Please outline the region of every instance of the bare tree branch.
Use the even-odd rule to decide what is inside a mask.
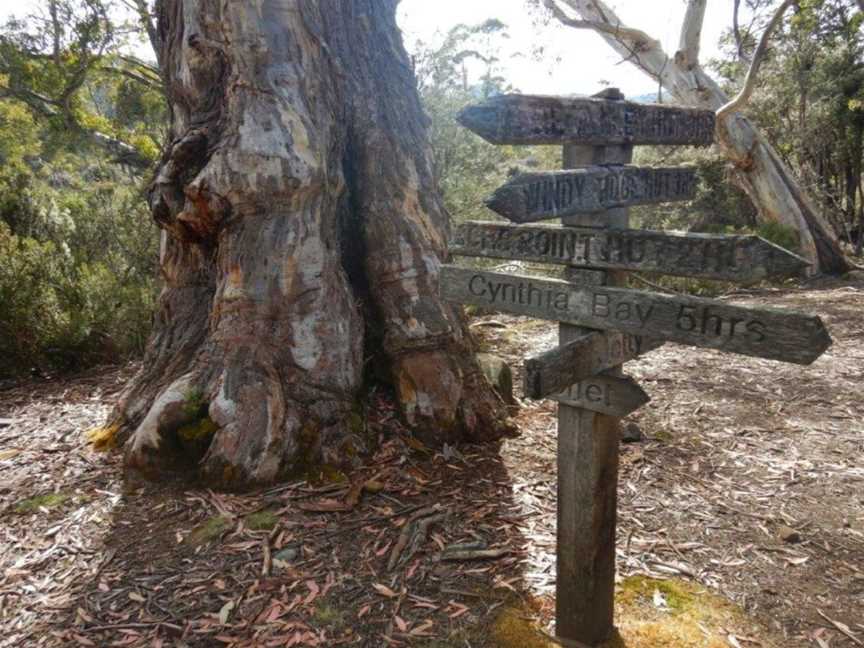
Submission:
[[[557,20],[563,24],[579,29],[590,29],[596,32],[621,56],[622,60],[631,62],[660,83],[664,84],[664,74],[668,61],[668,57],[663,50],[660,42],[643,31],[626,26],[609,6],[600,0],[544,0],[545,6],[550,9]],[[581,20],[572,18],[562,9],[561,2],[584,18]]]
[[[699,60],[702,32],[707,4],[707,0],[688,0],[686,13],[682,25],[679,47],[676,58],[683,66],[689,69],[699,64]]]
[[[160,70],[155,66],[144,61],[136,57],[127,55],[120,55],[119,58],[123,61],[138,68],[142,71],[152,76],[154,81],[159,81],[161,78]]]
[[[110,66],[100,66],[98,69],[102,71],[124,76],[154,90],[160,91],[164,91],[164,87],[160,79],[154,79],[150,76],[138,73],[133,70],[109,65]]]
[[[114,161],[134,168],[140,171],[146,171],[153,164],[132,146],[115,137],[94,129],[82,128],[79,124],[69,123],[71,127],[114,156]],[[4,86],[0,86],[0,98],[8,98],[20,101],[27,105],[31,110],[45,118],[64,116],[63,103],[24,88],[11,88]]]
[[[717,111],[717,119],[721,120],[728,115],[734,112],[747,103],[755,89],[759,71],[766,55],[772,34],[781,21],[787,10],[794,4],[796,0],[784,0],[774,15],[764,31],[754,55],[742,88],[737,96]]]
[[[737,48],[737,55],[740,60],[745,60],[743,39],[740,26],[740,10],[741,0],[734,0],[733,13],[733,32]]]
[[[147,0],[123,0],[125,5],[138,14],[139,19],[147,34],[152,48],[153,48],[159,66],[161,67],[161,41],[153,19]]]
[[[617,39],[629,41],[630,45],[638,47],[650,44],[660,44],[643,31],[625,26],[618,21],[614,22],[602,20],[581,20],[570,17],[560,7],[555,0],[544,0],[545,6],[550,9],[560,22],[568,26],[579,29],[591,29],[612,36]]]

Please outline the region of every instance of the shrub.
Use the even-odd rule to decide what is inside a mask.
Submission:
[[[0,254],[4,262],[0,265],[0,354],[5,359],[0,365],[0,377],[16,376],[34,368],[48,370],[80,368],[97,362],[118,360],[143,349],[149,329],[154,298],[153,281],[146,276],[125,278],[100,262],[75,266],[71,253],[55,243],[12,234],[9,226],[0,220]]]

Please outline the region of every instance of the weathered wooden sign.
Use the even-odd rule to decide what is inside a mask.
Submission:
[[[695,196],[697,184],[695,168],[643,168],[631,166],[612,167],[594,166],[568,171],[523,174],[516,177],[497,190],[486,202],[488,208],[515,223],[527,223],[558,218],[579,213],[590,213],[623,206],[660,203],[689,200]]]
[[[658,294],[628,289],[581,286],[558,280],[494,273],[445,265],[441,277],[442,296],[451,301],[482,306],[507,312],[605,330],[613,330],[729,352],[799,364],[812,364],[831,344],[831,338],[819,317],[786,310],[735,306],[715,300]]]
[[[481,104],[468,107],[461,112],[458,119],[461,124],[493,144],[559,144],[564,143],[595,144],[674,145],[709,145],[714,142],[715,116],[713,111],[664,105],[636,103],[598,98],[576,97],[534,96],[512,94],[495,97]]]
[[[616,230],[551,226],[547,225],[517,226],[502,223],[471,221],[456,227],[450,250],[452,254],[563,265],[583,265],[596,268],[628,270],[747,283],[771,277],[796,274],[809,265],[806,260],[757,236],[689,234],[643,230]]]
[[[594,376],[614,367],[621,365],[663,345],[663,341],[611,331],[594,331],[537,356],[525,360],[524,367],[524,390],[526,397],[537,400],[545,398],[566,390],[573,383]]]
[[[573,384],[561,393],[552,396],[551,399],[564,405],[624,418],[652,400],[632,378],[599,375]]]

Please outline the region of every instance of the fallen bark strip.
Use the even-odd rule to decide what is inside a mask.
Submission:
[[[441,554],[440,560],[454,562],[460,561],[483,560],[491,560],[505,557],[511,553],[511,549],[502,548],[500,549],[490,549],[468,550],[445,552]]]
[[[398,566],[403,564],[415,555],[425,541],[428,534],[429,527],[436,523],[441,522],[447,517],[440,504],[422,509],[413,514],[403,527],[401,534],[391,553],[388,563],[388,570],[392,571]]]

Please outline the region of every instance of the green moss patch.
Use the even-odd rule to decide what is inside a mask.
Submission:
[[[233,527],[233,520],[224,516],[215,516],[210,518],[194,529],[186,539],[186,543],[192,546],[197,547],[217,540]]]
[[[742,636],[758,636],[766,648],[773,645],[765,636],[766,631],[756,626],[739,607],[696,584],[678,580],[659,580],[639,576],[626,579],[619,587],[616,596],[616,622],[620,635],[606,643],[603,648],[653,648],[660,645],[666,648],[729,648],[727,638],[730,633]]]
[[[279,522],[279,517],[273,511],[265,510],[248,515],[244,519],[245,527],[253,531],[269,531],[275,528]]]
[[[339,630],[345,626],[346,614],[343,610],[337,607],[329,600],[317,602],[313,616],[314,624],[319,627],[325,627],[334,630]]]
[[[52,510],[60,507],[72,498],[69,495],[61,493],[54,493],[38,496],[20,501],[14,505],[14,512],[21,514],[28,514],[44,510]]]
[[[525,610],[514,607],[507,607],[500,612],[490,629],[490,634],[494,647],[499,648],[554,648],[559,645],[540,632],[535,623]]]

